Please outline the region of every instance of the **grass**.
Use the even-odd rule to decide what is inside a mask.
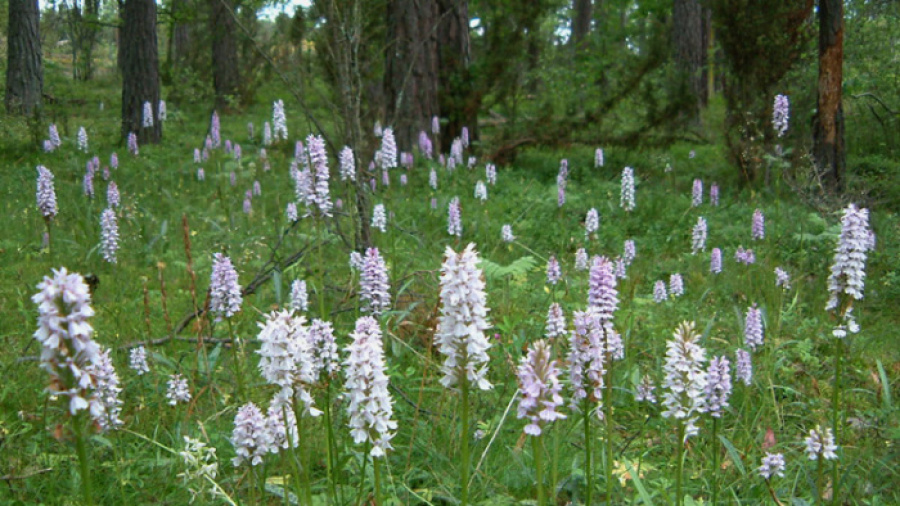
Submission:
[[[381,319],[398,430],[387,460],[378,471],[383,504],[452,504],[459,495],[459,455],[464,445],[471,448],[470,504],[512,504],[537,498],[533,455],[519,420],[503,411],[516,392],[515,369],[528,344],[543,337],[545,315],[554,295],[546,288],[543,267],[554,253],[562,264],[563,282],[554,291],[568,318],[586,305],[587,274],[573,270],[575,249],[585,245],[591,254],[621,255],[623,240],[635,239],[638,256],[619,285],[621,303],[613,322],[625,339],[626,357],[613,368],[613,463],[600,448],[604,433],[598,421],[588,432],[576,411],[547,430],[559,438],[560,452],[545,451],[544,477],[552,464],[559,472],[556,490],[545,489],[550,503],[584,500],[584,445],[593,445],[593,503],[627,504],[674,503],[677,427],[658,406],[634,402],[633,392],[644,373],[661,383],[665,344],[680,321],[695,320],[708,355],[733,354],[742,341],[743,315],[753,302],[763,309],[767,344],[754,355],[754,380],[750,388],[736,382],[731,405],[717,426],[718,441],[711,440],[712,420],[701,419],[700,433],[685,446],[683,491],[690,501],[708,500],[714,486],[721,501],[745,504],[767,502],[771,492],[754,471],[765,451],[784,452],[788,462],[785,477],[772,479],[773,492],[782,502],[815,500],[816,465],[804,457],[802,438],[816,424],[829,425],[834,372],[825,285],[837,234],[838,214],[815,212],[782,187],[779,191],[742,187],[717,146],[675,146],[667,151],[607,150],[605,168],[593,168],[593,146],[524,151],[513,166],[501,167],[485,204],[473,198],[475,182],[484,179],[484,163],[451,174],[440,168],[438,191],[428,188],[428,163],[419,159],[404,188],[396,175],[369,200],[387,205],[389,232],[373,236],[389,267],[395,308]],[[118,90],[111,77],[82,87],[50,76],[50,91],[69,102],[50,106],[64,140],[62,150],[47,155],[32,148],[28,126],[4,117],[0,180],[7,223],[0,241],[0,329],[5,351],[0,358],[5,380],[0,388],[0,461],[7,486],[0,489],[0,503],[72,503],[82,489],[74,444],[54,439],[51,429],[64,418],[63,408],[45,395],[46,377],[36,361],[34,287],[54,266],[96,275],[100,282],[94,293],[96,340],[113,350],[123,389],[125,429],[90,438],[93,491],[98,504],[186,504],[191,484],[172,478],[185,469],[178,452],[189,435],[217,448],[220,487],[236,501],[280,504],[297,468],[273,454],[257,472],[268,481],[252,490],[246,468],[233,469],[231,435],[239,398],[265,407],[273,391],[258,374],[255,336],[263,314],[286,304],[292,279],[306,279],[322,296],[342,348],[348,343],[357,311],[357,285],[348,267],[351,191],[334,180],[331,191],[345,206],[324,228],[307,219],[292,227],[283,212],[295,195],[288,171],[294,144],[283,143],[268,148],[270,172],[257,157],[260,131],[280,90],[266,87],[258,103],[222,117],[222,137],[241,143],[245,157],[240,163],[219,151],[204,165],[207,181],[197,182],[192,153],[207,134],[209,111],[200,105],[170,104],[163,144],[141,147],[140,157],[129,156],[118,138]],[[852,504],[891,504],[900,501],[896,441],[900,436],[894,399],[900,368],[895,303],[900,294],[897,217],[888,210],[872,209],[878,249],[869,256],[866,296],[856,310],[863,331],[847,341],[843,372],[840,501]],[[460,399],[439,385],[441,359],[431,343],[438,310],[438,272],[445,247],[461,248],[474,241],[486,265],[492,341],[489,392],[471,391],[468,404],[469,434],[459,434]],[[297,263],[273,271],[245,301],[232,329],[245,345],[235,351],[218,341],[230,337],[228,327],[191,319],[176,339],[150,347],[152,373],[139,378],[127,366],[129,344],[167,336],[194,310],[181,217],[186,216],[201,305],[215,252],[227,252],[246,287],[272,261],[282,266],[292,254],[302,252]],[[333,469],[336,496],[348,503],[374,495],[375,468],[347,435],[345,401],[336,399],[331,414],[339,458]],[[99,216],[105,205],[106,182],[97,176],[93,201],[82,194],[85,162],[96,154],[106,166],[113,150],[119,154],[120,168],[110,173],[121,191],[119,263],[107,264],[99,253]],[[330,494],[324,420],[304,418],[303,446],[310,455],[313,504],[322,504]],[[41,163],[54,171],[61,212],[53,222],[53,252],[41,250],[42,220],[34,204],[35,166]],[[626,164],[634,167],[638,183],[636,211],[627,214],[619,208],[619,173]],[[188,377],[194,400],[173,409],[165,402],[166,380],[176,371]],[[653,303],[653,283],[677,272],[685,277],[686,295],[660,304]],[[721,185],[721,206],[690,207],[693,179]],[[462,202],[463,240],[446,234],[446,208],[454,195]],[[709,221],[707,252],[690,255],[690,232],[699,215]],[[557,209],[555,178],[561,157],[569,159],[570,177],[566,205]],[[291,139],[302,139],[310,132],[297,107],[286,101]],[[750,218],[755,208],[765,211],[766,240],[750,241]],[[586,241],[582,221],[591,206],[601,215],[600,233]],[[724,273],[710,275],[708,252],[713,246],[724,249]],[[743,267],[731,258],[738,245],[755,249],[757,263]],[[248,216],[241,210],[244,194],[258,180],[263,188]],[[75,132],[84,124],[91,138],[88,155],[74,151]],[[784,292],[773,284],[776,265],[791,273],[794,288]],[[517,242],[501,242],[500,227],[511,223]],[[254,122],[258,137],[249,140],[246,123]],[[613,470],[614,487],[607,487],[606,467]],[[197,335],[203,335],[208,345],[198,351]]]

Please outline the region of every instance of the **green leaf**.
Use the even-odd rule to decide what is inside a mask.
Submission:
[[[887,376],[881,360],[877,358],[876,362],[882,387],[882,401],[886,410],[893,410],[892,402],[892,398],[890,381]]]
[[[531,256],[525,256],[515,260],[506,266],[502,266],[483,257],[479,265],[483,271],[487,280],[492,281],[496,281],[508,277],[516,277],[525,275],[533,269],[537,265],[537,261]]]
[[[741,456],[734,446],[731,441],[727,439],[723,434],[718,436],[719,439],[725,447],[732,461],[735,465],[742,475],[746,476],[747,472],[742,462]]]
[[[279,306],[282,304],[282,293],[283,289],[282,282],[282,273],[276,269],[272,271],[272,281],[274,286],[276,302]]]
[[[645,505],[650,506],[654,505],[652,499],[643,484],[638,472],[634,469],[629,461],[623,459],[623,463],[624,462],[629,472],[641,498]]]

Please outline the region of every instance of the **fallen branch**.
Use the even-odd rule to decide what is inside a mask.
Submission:
[[[0,476],[0,480],[5,481],[9,481],[26,479],[35,476],[48,473],[53,471],[53,468],[47,468],[43,469],[39,469],[26,473],[22,475],[8,475]]]
[[[900,115],[900,112],[893,110],[885,104],[885,102],[876,95],[870,92],[853,95],[849,95],[853,98],[870,98],[875,101],[883,107],[886,111],[892,115]]]

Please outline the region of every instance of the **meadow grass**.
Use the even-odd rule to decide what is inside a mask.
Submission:
[[[299,503],[355,502],[374,496],[373,483],[378,475],[383,504],[454,504],[459,495],[461,438],[467,438],[472,467],[467,492],[471,504],[513,504],[537,498],[534,466],[542,456],[547,503],[583,502],[585,483],[592,483],[593,504],[675,503],[679,426],[661,416],[662,406],[635,402],[633,393],[643,374],[651,375],[661,398],[665,344],[680,321],[695,321],[708,356],[728,355],[743,345],[743,315],[754,302],[764,311],[765,346],[753,354],[754,380],[749,387],[735,380],[730,405],[712,433],[712,419],[701,417],[700,432],[684,446],[683,492],[691,502],[708,501],[714,488],[720,503],[755,504],[772,500],[811,504],[835,488],[803,454],[803,437],[816,425],[830,426],[835,369],[825,284],[839,230],[839,214],[816,212],[787,191],[745,187],[723,158],[721,146],[674,146],[667,151],[607,148],[605,167],[593,167],[593,146],[525,150],[513,165],[501,168],[484,204],[474,197],[475,182],[486,179],[482,159],[473,168],[439,169],[438,191],[428,188],[429,161],[418,158],[403,187],[394,168],[389,188],[380,184],[369,200],[388,208],[388,233],[373,232],[373,241],[387,260],[394,308],[380,318],[398,429],[389,457],[377,469],[348,436],[340,380],[332,384],[330,420],[336,443],[333,467],[324,419],[303,418],[300,452],[310,456],[310,494]],[[294,142],[267,147],[270,172],[258,157],[263,124],[280,89],[263,88],[259,103],[222,115],[222,138],[242,144],[241,162],[218,149],[201,165],[193,164],[193,149],[203,145],[211,111],[197,104],[170,104],[163,142],[130,156],[118,136],[118,89],[112,79],[80,86],[50,80],[71,103],[50,106],[64,141],[59,151],[45,154],[32,147],[28,125],[9,121],[0,156],[5,226],[0,242],[0,334],[5,339],[0,407],[0,471],[8,485],[0,489],[2,503],[75,503],[82,485],[74,446],[51,435],[66,410],[45,394],[46,376],[37,363],[35,285],[59,266],[100,279],[92,295],[97,342],[112,348],[123,389],[125,429],[92,436],[89,443],[94,495],[99,504],[188,503],[191,485],[180,480],[185,435],[215,446],[220,464],[217,485],[237,502],[289,503],[298,472],[296,464],[272,454],[254,471],[231,467],[233,418],[239,405],[251,400],[264,407],[273,392],[258,373],[257,336],[263,315],[288,303],[291,280],[306,279],[314,302],[308,315],[333,321],[342,351],[358,313],[356,276],[350,270],[353,189],[337,180],[336,153],[331,153],[332,197],[344,201],[334,220],[287,222],[284,206],[296,198],[289,172]],[[896,300],[900,295],[896,215],[874,208],[871,220],[879,245],[869,256],[866,296],[855,308],[862,330],[844,343],[839,503],[888,504],[900,502],[897,409],[891,390],[900,376]],[[549,437],[531,447],[510,403],[518,397],[514,370],[529,344],[543,337],[547,308],[556,299],[568,315],[587,306],[588,275],[573,268],[577,248],[613,258],[621,254],[624,240],[634,239],[638,255],[618,285],[620,305],[613,322],[625,342],[625,359],[616,363],[607,398],[612,427],[573,412],[547,427]],[[441,359],[432,342],[439,309],[439,271],[446,246],[461,250],[470,242],[476,243],[486,275],[491,339],[490,391],[470,391],[468,406],[438,383]],[[229,324],[187,318],[194,310],[182,219],[187,219],[199,304],[203,306],[214,252],[228,253],[237,268],[242,287],[265,274]],[[105,262],[98,248],[107,181],[98,175],[92,200],[81,189],[86,162],[96,154],[104,167],[115,150],[120,168],[109,171],[123,197],[118,214],[121,245],[116,265]],[[38,163],[54,172],[60,212],[52,222],[52,250],[42,249],[43,221],[33,201]],[[127,366],[130,345],[171,336],[173,327],[182,329],[176,338],[148,346],[151,373],[138,377]],[[628,214],[619,207],[619,177],[624,166],[635,167],[637,207]],[[695,178],[721,186],[720,206],[691,207],[691,186]],[[175,372],[188,377],[193,400],[172,408],[165,397],[167,379]],[[767,483],[754,471],[766,451],[785,453],[786,474]],[[681,273],[686,294],[658,304],[653,301],[653,283]],[[447,205],[457,195],[462,203],[463,238],[447,235]],[[311,125],[286,101],[290,138],[304,141]],[[691,255],[691,229],[701,215],[708,223],[707,251]],[[558,209],[555,177],[562,158],[570,162],[567,202]],[[560,260],[564,279],[551,291],[542,268],[552,254]],[[751,215],[759,207],[766,215],[766,239],[751,241]],[[586,239],[582,223],[589,208],[600,211],[600,232]],[[732,259],[737,246],[755,249],[756,263],[744,266]],[[257,180],[263,189],[247,215],[242,210],[244,195]],[[709,273],[709,250],[723,249],[723,273]],[[75,151],[75,132],[84,125],[91,145],[87,154]],[[775,287],[775,266],[791,273],[792,289]],[[594,448],[591,480],[584,475],[584,446]],[[517,238],[512,244],[501,241],[501,225],[510,224]],[[468,413],[470,432],[459,434],[460,413]],[[564,340],[554,344],[558,359],[564,359]],[[248,138],[247,122],[255,124],[255,138]],[[223,501],[201,494],[199,503]],[[323,403],[325,389],[312,392]],[[207,179],[196,180],[202,165]]]

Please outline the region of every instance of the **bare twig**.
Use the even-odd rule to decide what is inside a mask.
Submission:
[[[870,92],[860,93],[862,94],[851,95],[850,94],[851,98],[870,98],[875,101],[883,107],[886,111],[892,115],[900,115],[900,112],[892,110],[885,102],[876,95]]]
[[[26,479],[35,476],[48,473],[53,471],[53,468],[46,468],[30,471],[21,475],[8,475],[0,476],[0,480],[5,481],[9,481]]]

